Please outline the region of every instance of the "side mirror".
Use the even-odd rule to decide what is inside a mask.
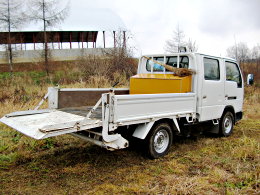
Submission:
[[[247,85],[253,85],[254,81],[254,75],[252,74],[248,74],[247,77]]]

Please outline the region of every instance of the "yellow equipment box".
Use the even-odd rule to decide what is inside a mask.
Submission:
[[[192,76],[181,77],[175,76],[171,74],[139,74],[130,78],[130,94],[146,94],[167,93],[184,93],[191,92],[191,86]]]

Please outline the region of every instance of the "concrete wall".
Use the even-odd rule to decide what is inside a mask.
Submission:
[[[87,49],[55,49],[49,50],[51,55],[51,60],[58,61],[62,61],[75,60],[83,56],[94,54],[97,55],[101,55],[106,51],[110,49],[108,48],[89,48]],[[19,63],[36,62],[43,61],[43,50],[17,50],[13,51],[13,62],[15,63]],[[0,51],[0,64],[7,64],[8,62],[5,51]]]

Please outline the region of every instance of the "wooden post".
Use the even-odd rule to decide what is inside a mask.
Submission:
[[[84,46],[83,43],[83,32],[81,32],[81,36],[82,48],[82,50]]]
[[[114,49],[116,46],[116,38],[115,31],[113,31],[114,43]]]
[[[104,48],[106,48],[105,43],[105,31],[103,31],[103,36]]]
[[[126,31],[123,31],[123,48],[126,49]]]
[[[72,49],[72,32],[70,32],[70,49]]]

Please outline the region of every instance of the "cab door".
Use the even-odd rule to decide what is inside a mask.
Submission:
[[[235,62],[227,61],[225,61],[225,70],[226,74],[225,85],[225,102],[227,106],[231,106],[234,108],[235,112],[235,113],[242,112],[243,99],[244,95],[243,85],[243,81],[239,67]]]
[[[223,112],[225,102],[224,99],[224,72],[223,61],[222,59],[204,56],[202,62],[202,68],[203,70],[201,80],[202,78],[201,100],[201,104],[200,121],[205,121],[220,118]]]

